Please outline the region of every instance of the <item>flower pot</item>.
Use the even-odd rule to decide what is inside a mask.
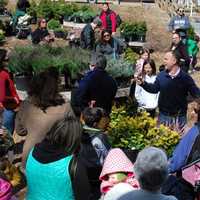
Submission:
[[[17,90],[24,91],[28,91],[30,81],[32,77],[33,76],[28,75],[24,75],[23,74],[19,75],[15,75],[14,79],[16,86]]]
[[[128,78],[122,77],[119,77],[115,78],[115,79],[117,83],[117,86],[120,88],[125,88],[129,86],[130,84],[129,78],[127,77]]]
[[[145,42],[146,40],[146,36],[145,35],[141,35],[138,37],[140,42]]]
[[[82,17],[74,17],[74,21],[73,19],[74,23],[82,23],[83,22],[81,18]]]
[[[65,32],[61,31],[54,31],[54,34],[56,38],[61,38],[65,39],[67,35]]]

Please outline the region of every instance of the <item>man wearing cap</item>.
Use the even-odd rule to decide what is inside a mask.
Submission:
[[[80,40],[80,44],[81,48],[86,49],[93,50],[95,46],[95,29],[100,28],[102,24],[101,20],[99,19],[101,18],[96,17],[93,21],[92,23],[86,25],[83,29],[81,33]]]

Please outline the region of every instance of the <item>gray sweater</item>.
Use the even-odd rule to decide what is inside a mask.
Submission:
[[[150,192],[140,189],[141,190],[135,190],[124,195],[117,199],[112,199],[115,200],[178,200],[173,196],[167,196],[160,193],[156,193]]]

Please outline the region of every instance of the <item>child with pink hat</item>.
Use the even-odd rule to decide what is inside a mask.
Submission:
[[[122,150],[118,148],[113,148],[115,149],[110,150],[105,160],[102,171],[100,175],[100,180],[102,181],[101,186],[102,199],[114,186],[120,183],[125,183],[129,186],[131,185],[133,189],[139,189],[139,184],[135,177],[133,170],[134,165],[133,164],[128,158]]]

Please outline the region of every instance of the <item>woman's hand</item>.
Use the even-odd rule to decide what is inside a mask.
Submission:
[[[135,80],[138,85],[142,85],[144,83],[144,79],[143,76],[139,75],[140,76],[135,77]]]

